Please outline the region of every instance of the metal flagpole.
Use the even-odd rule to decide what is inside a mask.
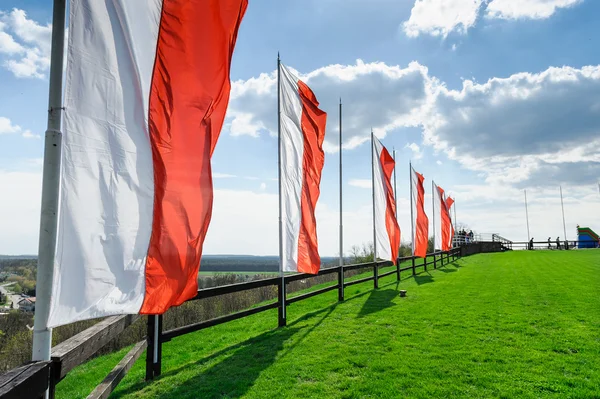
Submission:
[[[456,197],[455,200],[453,204],[454,208],[454,223],[453,223],[455,231],[455,235],[453,239],[453,241],[456,241],[455,239],[457,232],[456,230],[458,227],[456,215]],[[453,243],[453,248],[454,246],[454,242]]]
[[[281,98],[280,76],[281,66],[279,53],[278,52],[277,63],[277,86],[278,94],[277,92],[278,114],[277,112],[278,120],[278,162],[279,190],[279,255],[280,269],[281,285],[279,303],[280,301],[279,324],[280,327],[286,325],[286,290],[283,266],[284,262],[283,255],[283,242],[282,207],[282,184],[281,161],[282,154],[281,135]]]
[[[524,190],[525,197],[525,201],[526,219],[527,225],[528,243],[530,240],[530,231],[529,227],[528,212],[527,199],[526,190]]]
[[[564,207],[562,191],[562,186],[559,186],[560,190],[561,203],[562,213],[563,222],[564,236],[565,241],[567,241],[566,225],[565,220]]]
[[[375,178],[374,180],[375,172],[374,168],[375,156],[375,147],[373,130],[371,128],[371,144],[372,166],[372,193],[373,215],[373,240],[374,238],[373,247],[373,251],[374,273],[374,288],[378,288],[378,278],[377,255],[376,230],[376,223],[375,200]]]
[[[396,219],[398,219],[397,208],[397,203],[398,203],[397,199],[397,195],[396,176],[396,159],[395,157],[396,153],[394,148],[393,150],[394,170],[393,169],[394,185],[394,191],[395,209]]]
[[[411,214],[411,225],[412,233],[411,237],[412,241],[411,248],[412,246],[412,255],[414,258],[415,252],[415,235],[414,216],[413,209],[414,205],[413,200],[413,177],[412,162],[409,162],[409,170],[410,192]]]
[[[340,97],[339,110],[339,263],[340,269],[338,281],[339,288],[338,289],[338,301],[344,301],[344,272],[343,268],[344,264],[343,255],[343,215],[342,211],[343,209],[342,190],[343,186],[342,181],[342,102]]]
[[[37,273],[36,290],[37,302],[34,323],[32,361],[50,361],[52,331],[48,326],[48,320],[50,309],[50,300],[53,280],[55,249],[57,237],[57,228],[60,180],[60,166],[62,143],[61,123],[62,113],[62,82],[66,0],[54,0],[53,7],[52,40],[49,93],[49,105],[47,127],[45,134],[43,177]]]
[[[433,252],[435,252],[437,243],[436,240],[436,231],[435,222],[436,218],[435,211],[435,184],[433,180],[432,181],[432,205],[433,225]]]

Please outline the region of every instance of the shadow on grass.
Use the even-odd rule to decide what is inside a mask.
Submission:
[[[421,285],[429,283],[433,283],[434,281],[433,277],[429,274],[425,275],[418,275],[414,276],[414,278],[415,282],[419,285]]]
[[[376,312],[380,311],[384,309],[396,305],[392,301],[398,294],[397,290],[388,289],[382,290],[380,289],[371,291],[369,298],[365,302],[362,307],[357,317],[360,318]]]
[[[337,304],[306,314],[292,322],[286,327],[264,333],[216,352],[199,360],[165,372],[161,376],[150,382],[140,381],[125,390],[113,393],[112,398],[121,398],[134,393],[166,378],[171,378],[178,374],[183,373],[184,382],[180,384],[169,383],[175,386],[167,392],[154,393],[155,397],[162,398],[174,398],[223,397],[239,397],[244,395],[252,386],[261,373],[277,360],[285,356],[295,347],[299,344],[335,310]],[[318,315],[323,314],[320,319],[311,325],[295,326]],[[284,344],[300,331],[304,332],[301,336],[295,339],[293,345]],[[224,359],[206,369],[213,361],[218,361],[219,357]]]
[[[455,268],[448,268],[444,267],[444,268],[437,269],[440,271],[444,273],[449,273],[456,272],[459,270]]]

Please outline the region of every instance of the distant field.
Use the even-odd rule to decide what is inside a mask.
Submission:
[[[481,397],[529,398],[552,397],[592,398],[600,396],[600,251],[524,251],[472,256],[438,270],[405,279],[398,284],[393,276],[382,279],[379,290],[372,290],[372,281],[346,289],[347,301],[338,304],[335,290],[292,305],[288,308],[288,327],[277,329],[277,310],[263,313],[177,338],[163,346],[163,375],[150,383],[144,383],[144,357],[140,358],[111,398],[220,398],[227,397],[272,398],[461,397]],[[67,376],[57,389],[57,398],[84,398],[125,353],[126,349],[119,353],[95,359]],[[399,299],[397,289],[407,289],[408,297]]]

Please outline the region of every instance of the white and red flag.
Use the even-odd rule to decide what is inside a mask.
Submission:
[[[424,258],[427,253],[429,220],[424,209],[424,199],[425,195],[424,186],[424,176],[415,171],[410,165],[411,181],[411,196],[413,236],[413,256]]]
[[[392,187],[391,180],[395,165],[395,161],[388,151],[372,133],[372,153],[374,217],[375,243],[375,259],[391,260],[395,264],[397,261],[400,244],[400,230],[396,216],[396,201],[393,188]]]
[[[433,189],[434,219],[435,230],[434,235],[435,248],[444,251],[451,249],[452,231],[453,229],[449,211],[444,190],[433,182]]]
[[[210,160],[221,130],[230,94],[230,65],[238,30],[247,6],[247,0],[156,0],[147,1],[112,0],[77,0],[70,4],[68,55],[65,92],[64,132],[57,248],[48,326],[52,327],[84,319],[119,314],[160,314],[196,295],[198,273],[204,240],[210,222],[213,202],[213,186]]]
[[[454,240],[455,231],[454,226],[455,220],[453,220],[452,215],[451,209],[455,201],[454,199],[448,196],[446,199],[446,207],[450,221],[450,248],[454,247],[453,246],[453,238]]]
[[[323,144],[325,133],[327,114],[318,108],[319,102],[310,88],[300,80],[283,64],[279,63],[280,129],[280,201],[282,224],[281,240],[282,250],[282,270],[316,274],[320,270],[321,261],[319,256],[315,210],[320,193],[321,175],[324,163]]]

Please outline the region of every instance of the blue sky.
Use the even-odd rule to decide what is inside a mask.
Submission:
[[[599,2],[588,0],[369,0],[305,0],[299,1],[251,0],[238,37],[232,65],[232,96],[225,126],[213,158],[216,192],[213,218],[205,246],[205,253],[275,254],[277,250],[277,160],[274,76],[277,54],[311,86],[328,115],[326,156],[317,221],[322,255],[334,255],[337,250],[338,196],[337,105],[341,95],[344,105],[344,191],[345,249],[367,242],[371,236],[370,152],[366,142],[371,126],[389,149],[397,149],[399,219],[403,240],[409,242],[408,163],[411,158],[415,168],[426,176],[426,192],[430,192],[431,178],[456,197],[458,221],[481,233],[499,233],[513,240],[527,239],[522,189],[528,189],[531,234],[538,239],[563,235],[558,186],[563,185],[568,238],[575,239],[574,228],[578,223],[600,230],[600,197],[596,183],[600,176],[600,105]],[[47,104],[51,1],[4,0],[0,5],[0,247],[0,253],[35,253],[37,249],[41,163]]]

